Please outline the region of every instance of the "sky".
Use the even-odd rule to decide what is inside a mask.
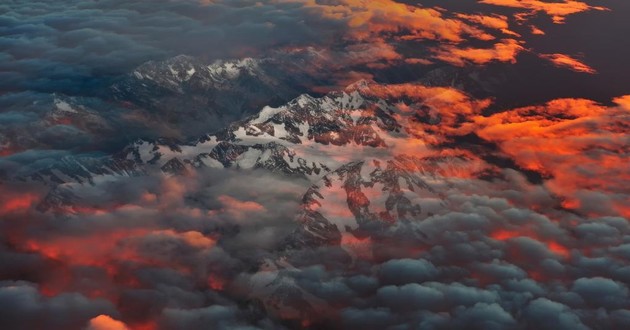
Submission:
[[[170,330],[181,329],[630,329],[630,149],[630,42],[624,31],[630,31],[630,2],[611,0],[268,0],[38,1],[10,0],[0,3],[0,265],[0,329]],[[288,146],[291,160],[299,158],[328,174],[302,176],[248,166],[241,155],[253,152],[246,139]],[[186,153],[227,136],[237,136],[232,149],[218,151],[231,166],[210,166]],[[367,101],[352,111],[342,104],[332,117],[320,113],[349,95],[360,95]],[[301,120],[324,128],[289,138],[298,129],[282,121]],[[161,159],[145,158],[154,151],[182,159],[166,171]],[[223,67],[220,80],[203,76],[208,68]],[[232,68],[257,63],[228,80]],[[333,232],[315,237],[314,227]]]

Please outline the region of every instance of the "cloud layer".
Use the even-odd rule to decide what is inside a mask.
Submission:
[[[434,4],[385,0],[279,0],[135,1],[103,0],[95,1],[11,1],[0,5],[0,288],[0,327],[4,329],[99,330],[241,329],[630,329],[630,168],[630,95],[621,95],[605,102],[561,95],[535,105],[524,99],[509,107],[488,96],[515,64],[566,72],[569,77],[596,77],[601,68],[590,63],[588,54],[532,49],[531,38],[547,38],[547,26],[569,26],[573,17],[606,10],[590,1],[494,0],[471,1],[467,10],[448,10]],[[175,122],[185,110],[206,111],[206,95],[227,95],[238,84],[238,95],[260,95],[261,86],[277,91],[286,84],[296,88],[282,95],[261,96],[258,103],[282,102],[304,91],[315,95],[364,79],[335,94],[343,103],[303,96],[290,103],[303,112],[287,114],[268,106],[232,141],[198,154],[185,154],[220,135],[237,134],[228,130],[187,143],[173,139],[199,138],[206,117],[193,117],[196,129]],[[253,167],[249,154],[317,167],[318,181]],[[299,158],[309,152],[338,167],[326,168]],[[258,69],[259,62],[287,73],[284,80]],[[234,96],[223,107],[233,112],[248,99]],[[127,86],[140,94],[135,100],[115,94]],[[221,153],[230,168],[209,168],[207,162],[223,167],[211,154]],[[454,86],[479,88],[486,92],[482,98]],[[120,147],[141,137],[158,140],[133,144],[124,150]],[[357,95],[372,102],[352,108]],[[264,149],[275,142],[294,149]],[[160,65],[155,78],[142,70]],[[65,165],[78,174],[71,177],[59,170]],[[296,126],[288,122],[300,116],[309,119]],[[231,114],[237,119],[262,107]],[[213,60],[249,57],[246,61],[226,62]],[[181,53],[195,56],[161,61]],[[246,139],[256,148],[238,149]],[[145,157],[163,151],[164,159]],[[230,84],[229,76],[244,78]],[[79,175],[93,170],[91,179]]]
[[[328,244],[299,245],[301,223],[294,220],[301,207],[311,207],[312,200],[302,196],[311,183],[262,171],[201,169],[180,175],[157,173],[88,185],[72,185],[77,199],[72,208],[43,213],[33,209],[44,197],[46,190],[22,185],[5,187],[2,214],[4,295],[7,301],[21,301],[5,310],[4,323],[16,330],[24,319],[47,323],[51,329],[110,327],[136,329],[202,329],[210,325],[217,328],[352,328],[417,327],[429,329],[469,328],[524,329],[531,327],[557,329],[627,328],[630,302],[627,245],[630,229],[625,203],[630,194],[623,182],[628,178],[625,123],[628,112],[626,97],[617,98],[613,107],[582,99],[559,99],[543,104],[483,116],[489,100],[476,100],[456,89],[407,84],[391,85],[359,85],[362,94],[393,102],[395,109],[392,115],[410,137],[376,162],[351,163],[316,183],[320,214],[333,221],[346,217],[359,224]],[[370,193],[392,175],[394,185],[418,210],[396,208],[394,222],[368,216],[388,209],[389,201]]]

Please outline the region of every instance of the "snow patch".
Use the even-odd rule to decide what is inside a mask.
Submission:
[[[265,106],[262,110],[258,115],[258,116],[251,121],[250,122],[251,125],[259,124],[263,123],[267,121],[277,114],[281,112],[287,108],[282,107],[276,108]]]
[[[196,70],[194,67],[186,71],[187,75],[187,76],[186,80],[190,79],[196,72]]]
[[[251,148],[239,156],[236,160],[236,162],[241,168],[245,169],[249,169],[254,168],[257,163],[258,160],[262,153],[262,151],[257,149]]]

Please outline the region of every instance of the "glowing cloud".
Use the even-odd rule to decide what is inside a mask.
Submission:
[[[531,33],[534,35],[545,35],[546,33],[544,31],[537,27],[533,25],[531,27],[530,25],[531,31]]]
[[[347,37],[359,40],[371,40],[377,37],[392,34],[409,39],[420,39],[443,40],[455,42],[462,41],[465,34],[482,40],[491,38],[481,30],[458,19],[444,17],[442,12],[436,9],[407,5],[391,0],[341,0],[330,4],[311,0],[297,2],[305,4],[309,8],[316,10],[325,18],[345,21],[350,30]]]
[[[100,315],[90,320],[88,325],[87,330],[129,330],[129,328],[122,322],[116,320],[107,315]]]
[[[23,212],[27,211],[39,200],[39,196],[31,193],[14,195],[8,192],[6,192],[3,197],[0,204],[0,214],[12,213],[19,212]]]
[[[285,0],[279,2],[299,3],[325,19],[343,22],[347,28],[341,38],[354,43],[366,43],[382,45],[379,57],[389,61],[403,58],[392,45],[401,40],[410,41],[428,40],[441,42],[442,46],[431,48],[435,58],[459,66],[469,63],[476,64],[485,64],[493,61],[514,62],[517,54],[523,49],[522,40],[507,39],[492,43],[486,48],[464,46],[472,40],[487,42],[497,39],[497,35],[507,35],[514,39],[522,37],[510,29],[508,17],[500,15],[494,15],[451,13],[438,7],[429,8],[418,5],[410,5],[391,0],[368,1],[364,0],[342,0],[333,2]],[[371,52],[364,52],[361,56],[370,57]],[[414,62],[426,64],[431,63],[424,60]]]
[[[534,13],[537,12],[543,12],[552,17],[552,19],[556,24],[564,23],[565,17],[571,15],[591,10],[607,10],[604,7],[592,6],[580,1],[570,0],[547,2],[539,0],[480,0],[481,3],[507,7],[520,8],[529,10]]]
[[[487,117],[478,117],[474,119],[478,126],[476,133],[484,139],[498,143],[502,151],[511,157],[524,168],[539,172],[549,178],[545,185],[565,200],[564,207],[572,209],[579,209],[592,214],[611,214],[627,216],[627,212],[623,206],[628,195],[626,182],[630,179],[630,169],[627,165],[630,157],[627,150],[628,138],[626,123],[630,115],[630,111],[624,106],[627,96],[615,99],[619,107],[608,108],[589,100],[579,99],[560,99],[551,101],[543,106],[526,107],[500,113]],[[607,202],[600,201],[600,208],[592,202],[593,198],[602,198],[605,194]]]
[[[562,68],[566,68],[578,72],[593,74],[597,73],[597,71],[591,67],[584,63],[576,59],[564,54],[541,54],[540,57],[548,60],[552,62],[556,66]]]
[[[630,111],[630,95],[626,95],[613,99],[613,102],[620,106],[622,108],[626,110]]]
[[[493,48],[460,48],[453,46],[444,46],[437,48],[434,57],[457,66],[463,66],[468,63],[479,64],[485,64],[493,61],[508,62],[512,63],[516,62],[516,57],[524,48],[519,42],[513,39],[507,39],[495,44]]]
[[[255,202],[249,201],[241,201],[235,198],[226,195],[218,196],[218,200],[224,205],[224,210],[230,214],[235,218],[241,220],[245,220],[248,216],[253,216],[257,213],[266,211],[265,207]]]

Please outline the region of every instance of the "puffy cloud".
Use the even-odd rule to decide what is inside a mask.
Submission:
[[[605,307],[611,309],[625,307],[628,301],[628,288],[622,284],[606,278],[599,278],[581,278],[576,280],[573,284],[572,291],[577,293],[586,301],[593,304],[597,307]]]
[[[257,213],[266,211],[264,207],[256,202],[246,201],[240,201],[232,197],[226,195],[222,195],[217,198],[223,205],[226,211],[231,213],[235,219],[244,219],[249,216],[253,216]]]
[[[129,328],[123,323],[114,319],[107,315],[100,315],[90,320],[88,325],[87,330],[128,330]]]
[[[541,329],[590,329],[584,325],[576,314],[572,312],[568,306],[543,298],[539,298],[529,303],[529,304],[525,310],[525,316],[531,326],[534,326]]]
[[[103,307],[88,313],[76,308],[69,311],[73,316],[58,327],[52,322],[51,329],[79,329],[101,313],[119,320],[131,329],[156,326],[166,307],[174,309],[163,315],[164,327],[204,327],[189,310],[195,308],[203,309],[210,300],[222,306],[233,304],[230,300],[218,297],[218,292],[232,292],[231,283],[238,273],[255,266],[258,260],[273,251],[295,227],[292,220],[299,204],[299,196],[305,188],[304,183],[296,179],[282,179],[274,175],[262,173],[228,173],[210,170],[188,177],[168,177],[164,176],[129,178],[103,186],[88,194],[85,187],[79,202],[71,208],[43,214],[31,208],[7,211],[3,216],[0,257],[8,268],[0,274],[1,278],[27,279],[38,284],[25,286],[38,299],[56,305],[64,299],[76,298],[66,292],[76,292],[76,297],[84,297],[86,309],[93,305]],[[92,320],[90,326],[98,330],[113,322],[103,317]],[[225,307],[237,316],[224,327],[241,324],[239,307]],[[0,317],[9,329],[19,329],[9,323],[27,316],[9,311],[17,315],[12,318]],[[42,306],[32,313],[48,313]],[[49,227],[49,231],[41,232],[39,226]],[[3,244],[9,244],[13,247],[7,250]],[[26,186],[12,193],[20,193]],[[228,191],[233,198],[223,195]],[[37,269],[48,269],[40,274]],[[19,272],[29,272],[26,277]]]
[[[623,120],[629,115],[624,107],[607,108],[592,101],[580,99],[559,99],[542,106],[523,108],[475,119],[481,126],[476,133],[487,140],[497,142],[503,151],[515,159],[522,167],[540,172],[551,179],[546,184],[552,191],[565,198],[563,206],[572,209],[579,209],[597,214],[609,214],[626,215],[627,211],[621,201],[626,192],[625,186],[614,184],[616,178],[626,178],[629,172],[622,164],[628,156],[624,147],[627,143],[628,136],[624,131]]]
[[[357,224],[352,228],[330,226],[345,231],[325,244],[304,244],[306,230],[294,217],[309,201],[301,200],[312,183],[263,171],[198,169],[175,175],[150,171],[78,184],[65,183],[52,190],[25,182],[3,182],[0,188],[0,280],[0,321],[5,328],[96,329],[216,329],[349,328],[503,329],[524,327],[557,329],[626,328],[630,325],[629,299],[630,267],[627,150],[628,95],[614,99],[614,106],[583,99],[557,99],[544,104],[494,112],[491,99],[477,99],[455,88],[406,83],[385,85],[358,83],[346,91],[385,100],[392,119],[404,124],[379,154],[353,145],[338,161],[382,156],[382,165],[354,164],[360,173],[340,173],[342,184],[317,183],[325,197],[317,210],[332,219]],[[3,32],[32,35],[32,40],[3,40],[16,67],[3,72],[16,87],[48,91],[55,80],[63,91],[85,92],[69,80],[86,78],[89,86],[102,85],[85,77],[107,78],[142,60],[186,52],[213,57],[260,53],[275,47],[332,46],[318,53],[316,70],[352,68],[337,81],[369,76],[402,62],[428,64],[423,58],[406,59],[400,45],[430,44],[424,56],[455,65],[512,62],[526,47],[505,16],[459,13],[390,1],[277,1],[257,3],[250,1],[120,3],[116,1],[82,2],[62,10],[59,4],[11,7]],[[14,132],[50,109],[38,103],[24,112],[28,100],[51,101],[50,97],[28,92],[20,97],[3,93],[3,103],[12,105],[0,118]],[[577,1],[556,2],[487,0],[482,3],[546,12],[559,22],[568,15],[595,8]],[[62,158],[66,152],[22,151],[37,144],[11,139],[0,151],[16,169],[20,163],[38,166],[49,158]],[[86,137],[69,127],[67,115],[50,118],[40,139],[57,148]],[[388,194],[398,198],[396,221],[383,221],[375,210],[387,210],[393,199],[379,198]],[[107,113],[96,111],[100,115],[72,125],[86,128],[102,122]],[[75,197],[71,205],[54,205],[56,193]],[[375,174],[392,185],[386,189],[365,177]],[[34,209],[41,201],[54,204],[49,213]],[[405,200],[419,205],[412,213],[401,206]]]
[[[36,287],[30,284],[22,282],[0,282],[0,319],[4,328],[9,329],[31,329],[36,328],[59,329],[79,329],[85,325],[89,319],[105,313],[116,313],[113,304],[103,299],[92,299],[77,293],[65,293],[52,297],[46,297],[41,295]]]
[[[343,0],[334,2],[300,1],[285,0],[287,2],[304,3],[306,7],[318,13],[326,18],[342,21],[349,27],[349,38],[367,40],[388,34],[401,34],[400,37],[407,39],[439,39],[457,42],[462,40],[463,34],[482,39],[488,38],[486,34],[474,27],[456,19],[445,18],[441,11],[437,9],[405,4],[390,0],[367,1],[363,0]]]
[[[420,283],[435,278],[439,273],[437,269],[429,262],[425,260],[401,259],[388,261],[381,266],[380,274],[381,280],[385,283],[397,284],[414,283]]]
[[[443,294],[439,291],[429,287],[425,287],[415,283],[411,283],[399,287],[393,286],[389,286],[383,287],[378,290],[377,296],[382,300],[385,305],[397,310],[430,310],[439,306],[443,299]]]
[[[176,176],[153,173],[91,185],[74,185],[72,189],[83,197],[68,213],[42,214],[28,209],[8,212],[2,226],[6,247],[1,256],[14,271],[2,275],[10,278],[26,271],[36,293],[54,299],[72,291],[96,301],[112,301],[110,306],[76,319],[81,326],[100,314],[110,315],[130,328],[201,328],[210,324],[218,328],[330,327],[337,323],[347,327],[379,328],[419,324],[428,327],[510,328],[520,326],[579,328],[589,326],[606,312],[606,325],[615,326],[626,323],[623,307],[628,303],[626,237],[630,232],[628,223],[616,209],[601,208],[602,201],[616,205],[627,194],[622,186],[604,185],[598,179],[572,172],[577,166],[570,162],[586,147],[572,148],[573,142],[583,146],[623,139],[621,121],[626,110],[622,105],[609,107],[588,100],[560,99],[541,105],[482,115],[490,103],[450,88],[428,87],[412,84],[386,85],[357,84],[364,96],[396,100],[396,118],[413,135],[424,139],[425,149],[418,160],[396,157],[389,162],[432,188],[404,189],[404,195],[422,204],[420,213],[382,226],[366,220],[356,230],[342,233],[338,244],[303,247],[297,243],[302,238],[293,217],[298,212],[300,197],[311,184],[259,171],[200,169]],[[335,192],[319,206],[328,217],[357,218],[349,209],[349,191],[336,185],[320,187]],[[513,169],[491,162],[493,154],[514,160]],[[378,197],[364,187],[369,209],[378,209]],[[477,133],[477,139],[462,145],[449,144],[453,139]],[[524,169],[543,173],[540,183],[526,180]],[[573,207],[557,196],[581,198],[580,207]],[[582,156],[596,164],[604,159],[587,154]],[[17,195],[31,191],[25,187],[12,193]],[[45,277],[33,274],[47,268]],[[564,173],[555,172],[565,162]]]
[[[473,329],[503,329],[513,327],[517,324],[513,317],[498,304],[492,304],[478,303],[469,308],[457,311],[456,314],[455,324],[460,327],[467,327]]]
[[[618,97],[614,99],[613,100],[614,103],[627,110],[630,111],[630,95],[626,95],[624,96]]]

